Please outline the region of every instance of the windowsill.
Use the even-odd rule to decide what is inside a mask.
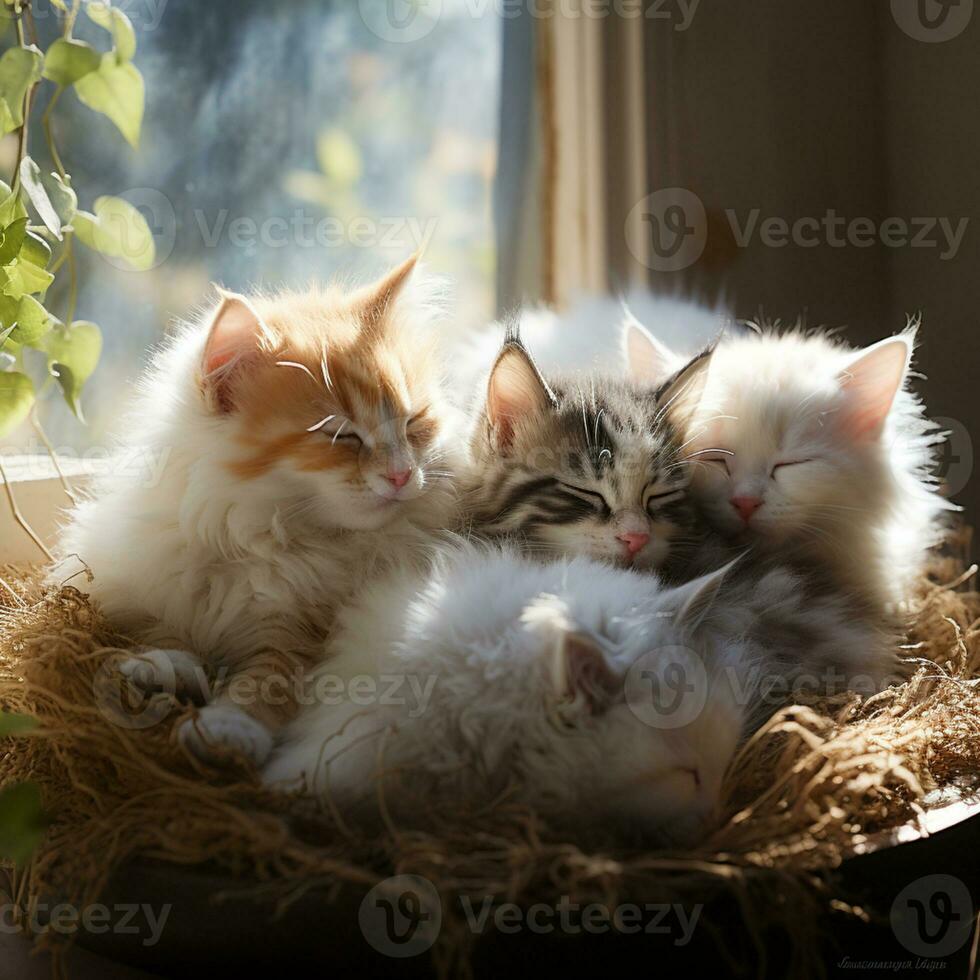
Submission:
[[[66,509],[71,507],[71,502],[64,490],[51,460],[46,456],[5,456],[0,459],[19,507],[25,519],[49,548],[53,546]],[[0,490],[0,563],[44,561],[44,554],[16,522],[8,504],[5,493]],[[106,466],[105,460],[59,459],[59,463],[66,478],[77,491],[84,490],[93,475]]]

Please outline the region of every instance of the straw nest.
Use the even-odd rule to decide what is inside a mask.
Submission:
[[[796,940],[795,973],[805,973],[817,950],[816,913],[830,905],[863,914],[833,891],[831,872],[845,857],[868,848],[920,817],[935,791],[972,792],[980,778],[980,689],[972,682],[980,673],[980,594],[971,590],[972,571],[956,558],[937,557],[920,585],[902,650],[915,668],[908,682],[866,699],[851,695],[788,708],[777,715],[742,748],[728,775],[724,814],[713,836],[693,852],[587,850],[555,834],[532,812],[505,803],[462,826],[441,825],[423,833],[391,827],[381,838],[364,839],[325,812],[315,820],[288,820],[292,801],[263,791],[252,773],[222,774],[202,768],[173,741],[174,722],[190,709],[176,704],[161,724],[135,729],[114,724],[100,707],[112,660],[130,641],[112,631],[77,588],[43,589],[38,569],[0,568],[0,707],[39,719],[38,732],[0,742],[0,787],[29,779],[40,787],[51,826],[30,865],[11,875],[16,901],[23,907],[53,893],[81,906],[96,901],[110,873],[124,862],[149,859],[183,866],[202,865],[258,885],[284,906],[309,890],[344,881],[367,888],[391,874],[420,873],[436,885],[444,903],[443,928],[433,953],[442,973],[465,969],[471,936],[458,910],[461,895],[527,903],[570,897],[578,902],[663,901],[697,902],[723,891],[735,898],[750,936],[755,926],[786,928]]]

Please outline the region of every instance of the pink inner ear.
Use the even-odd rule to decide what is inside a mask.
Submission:
[[[206,377],[227,366],[234,359],[256,350],[263,335],[261,320],[252,306],[242,297],[228,294],[224,296],[212,323],[204,354],[203,370]]]
[[[680,365],[679,359],[664,345],[658,341],[634,319],[630,318],[625,327],[626,334],[625,341],[627,364],[630,376],[635,381],[642,384],[656,385],[661,383],[675,371]]]
[[[513,439],[515,425],[518,420],[548,406],[551,402],[551,394],[523,350],[515,347],[504,351],[499,357],[489,379],[486,411],[498,448],[505,449],[509,447]]]
[[[910,344],[905,337],[896,337],[877,343],[856,358],[838,378],[846,397],[845,405],[840,417],[841,423],[848,435],[855,439],[875,439],[880,435],[895,398],[903,383],[911,352]]]
[[[623,681],[610,667],[602,649],[591,637],[580,633],[568,633],[563,639],[563,655],[565,659],[568,694],[573,697],[579,692],[583,694],[593,713],[604,710],[623,687]]]

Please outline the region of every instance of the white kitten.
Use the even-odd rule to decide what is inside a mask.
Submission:
[[[714,350],[700,408],[689,433],[690,451],[699,454],[692,481],[692,494],[709,523],[732,543],[751,545],[829,572],[832,580],[864,597],[875,610],[901,601],[921,569],[926,551],[942,538],[941,514],[951,506],[940,497],[932,473],[935,448],[943,439],[907,383],[915,330],[910,330],[859,351],[821,334],[759,332],[723,338]],[[635,323],[624,330],[633,379],[655,384],[672,367],[672,354]]]
[[[806,597],[803,580],[783,570],[745,577],[726,568],[677,588],[665,588],[656,578],[578,558],[538,565],[516,554],[465,547],[444,555],[424,581],[407,570],[371,585],[340,618],[327,660],[311,679],[312,705],[291,724],[263,779],[276,788],[304,787],[365,826],[375,826],[380,804],[398,821],[429,823],[437,812],[461,816],[508,792],[578,833],[687,842],[697,838],[714,815],[725,769],[742,735],[804,684],[821,689],[849,686],[859,673],[876,689],[894,664],[881,637],[852,618],[843,600]],[[719,590],[726,573],[735,577]]]
[[[285,675],[286,684],[318,656],[337,605],[373,575],[397,563],[420,559],[434,532],[453,518],[449,454],[456,442],[441,385],[442,373],[427,326],[433,312],[417,303],[411,259],[373,286],[346,294],[337,289],[249,299],[226,293],[203,324],[186,327],[152,365],[123,437],[126,454],[164,461],[156,481],[141,473],[107,477],[72,516],[59,544],[62,555],[77,554],[95,573],[90,591],[112,623],[153,648],[121,666],[125,675],[147,686],[174,680],[181,694],[200,687],[202,663],[226,679],[224,691],[180,730],[180,737],[202,758],[219,762],[231,748],[260,763],[271,749],[271,733],[296,709],[292,697],[274,703],[258,694],[245,705],[231,694],[237,679],[260,691],[272,675]]]

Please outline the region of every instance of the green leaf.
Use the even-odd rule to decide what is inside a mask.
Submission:
[[[14,221],[4,229],[0,241],[0,265],[6,265],[16,259],[22,248],[27,232],[28,219],[24,217]]]
[[[0,180],[0,226],[6,227],[14,221],[23,217],[27,217],[27,211],[19,194],[14,194],[8,185]]]
[[[351,187],[360,179],[363,169],[362,155],[359,148],[352,138],[343,130],[338,128],[330,128],[317,138],[316,151],[319,165],[324,174],[344,187]]]
[[[28,89],[41,78],[42,58],[41,52],[34,46],[9,48],[0,58],[0,135],[13,131],[24,123],[23,113],[25,97]]]
[[[101,54],[87,43],[73,39],[60,38],[51,43],[45,55],[43,73],[44,77],[53,81],[60,86],[68,86],[94,71],[98,70],[101,60]]]
[[[107,256],[121,259],[133,269],[140,271],[152,268],[155,258],[155,245],[149,226],[140,211],[123,199],[104,195],[95,201],[95,215],[79,210],[72,221],[76,235],[83,243]]]
[[[35,400],[33,384],[28,376],[19,372],[7,372],[0,375],[0,438],[5,436],[19,426],[26,417]]]
[[[25,864],[42,840],[45,828],[45,822],[39,788],[32,783],[20,783],[0,791],[0,855],[15,862],[19,866]]]
[[[43,238],[28,230],[21,249],[20,255],[21,261],[27,261],[38,268],[45,269],[51,257],[51,248]]]
[[[99,0],[95,0],[86,7],[87,15],[92,21],[112,34],[115,52],[120,63],[130,61],[136,52],[136,38],[132,23],[123,11]]]
[[[28,733],[38,729],[38,720],[28,716],[0,710],[0,737],[14,736]]]
[[[40,302],[31,296],[25,295],[19,301],[16,313],[16,325],[10,338],[19,344],[30,346],[36,346],[39,340],[45,336],[51,328],[51,316]]]
[[[21,162],[20,169],[21,186],[37,212],[44,224],[58,240],[62,239],[60,219],[41,181],[40,169],[34,160],[26,155]]]
[[[92,109],[106,115],[117,127],[132,147],[138,148],[144,105],[144,83],[140,72],[129,62],[118,64],[112,54],[105,54],[102,59],[99,69],[85,76],[75,84],[75,89],[81,101]]]
[[[63,180],[58,173],[51,173],[48,178],[41,177],[50,200],[60,220],[62,228],[71,223],[77,208],[77,197],[70,183],[70,174]]]
[[[95,324],[87,321],[77,321],[67,330],[56,329],[49,332],[36,346],[47,353],[49,370],[58,381],[67,404],[80,420],[84,420],[79,399],[84,384],[97,366],[102,346],[101,332]]]
[[[43,293],[54,280],[54,276],[44,269],[27,260],[22,254],[16,262],[0,268],[0,290],[4,295],[18,299],[25,295]]]

